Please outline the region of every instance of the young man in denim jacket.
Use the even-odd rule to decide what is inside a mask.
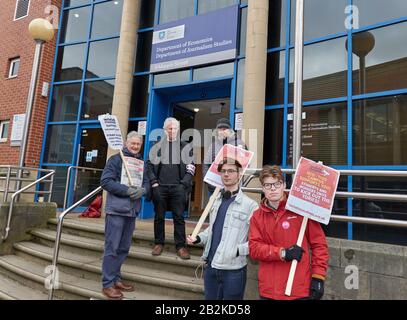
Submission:
[[[218,166],[217,170],[220,172],[224,188],[215,201],[209,214],[210,219],[209,227],[199,234],[194,238],[190,235],[187,239],[189,244],[203,243],[205,247],[202,259],[206,261],[207,265],[204,276],[205,299],[210,300],[242,300],[244,295],[245,287],[246,283],[248,246],[247,238],[249,227],[249,221],[253,213],[258,207],[257,203],[242,192],[239,187],[239,184],[242,173],[242,166],[236,159],[225,158]]]

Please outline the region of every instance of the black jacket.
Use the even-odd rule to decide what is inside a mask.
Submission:
[[[177,140],[172,143],[177,143],[174,155],[180,166],[180,182],[189,194],[192,190],[193,178],[195,174],[195,166],[193,162],[193,153],[192,144],[182,141]],[[159,183],[159,173],[165,164],[165,158],[168,153],[167,151],[168,147],[168,140],[165,138],[156,143],[151,147],[149,157],[147,163],[146,174],[149,185],[148,191],[155,183]],[[147,200],[151,200],[151,191],[146,196]]]

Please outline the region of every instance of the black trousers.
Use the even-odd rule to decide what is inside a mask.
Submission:
[[[185,232],[185,223],[183,215],[186,204],[186,191],[182,184],[177,185],[165,186],[159,186],[152,189],[153,195],[152,193],[155,213],[154,224],[154,228],[155,244],[164,244],[165,238],[165,212],[170,211],[172,212],[174,227],[174,235],[175,245],[177,250],[185,246],[186,239]]]

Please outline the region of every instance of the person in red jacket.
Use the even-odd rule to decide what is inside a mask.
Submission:
[[[265,196],[258,209],[254,212],[250,222],[249,237],[249,253],[251,258],[259,261],[258,282],[260,299],[286,300],[305,299],[321,299],[324,291],[324,283],[328,266],[329,254],[325,235],[319,223],[315,221],[309,220],[301,247],[296,245],[303,217],[285,209],[288,194],[284,192],[286,186],[283,174],[279,166],[265,165],[262,170],[259,177]],[[285,291],[292,260],[296,259],[298,263],[292,287],[291,296],[286,296]]]

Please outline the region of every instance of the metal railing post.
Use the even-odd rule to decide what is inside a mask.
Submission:
[[[9,186],[10,184],[11,167],[12,166],[8,166],[7,173],[7,175],[5,184],[3,201],[4,203],[7,202]]]

